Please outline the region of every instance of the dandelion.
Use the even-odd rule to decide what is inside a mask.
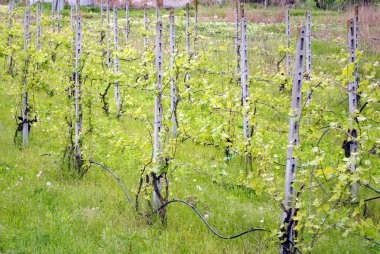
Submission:
[[[41,176],[43,172],[41,171],[40,170],[36,176],[38,177],[42,177]]]
[[[196,188],[200,191],[202,191],[202,187],[199,185],[197,185]]]
[[[47,186],[51,186],[52,185],[51,182],[47,182]]]

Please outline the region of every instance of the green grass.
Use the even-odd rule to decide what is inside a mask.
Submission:
[[[38,123],[32,129],[30,147],[22,150],[12,142],[16,124],[11,111],[18,99],[8,91],[9,82],[1,80],[0,93],[0,127],[1,134],[0,151],[0,253],[7,253],[273,253],[277,253],[279,248],[271,232],[255,232],[233,240],[222,240],[213,235],[208,230],[191,210],[182,204],[169,205],[167,226],[163,226],[158,219],[153,218],[150,223],[136,214],[126,201],[120,188],[115,179],[98,167],[93,166],[83,178],[78,178],[60,168],[62,148],[56,140],[57,130],[48,132],[44,131],[44,123]],[[179,168],[170,175],[170,198],[181,198],[195,203],[197,208],[204,214],[208,215],[208,222],[223,235],[232,235],[252,227],[279,228],[282,215],[279,202],[265,196],[257,195],[255,190],[243,187],[229,181],[238,177],[243,165],[242,159],[237,155],[229,164],[224,159],[224,149],[193,144],[190,140],[179,145],[176,161],[181,162],[201,163],[206,166],[201,170],[214,176],[205,175],[185,166]],[[91,147],[89,157],[108,166],[123,180],[130,194],[137,188],[142,163],[137,160],[132,146],[122,152],[115,143],[108,142],[106,138],[95,140],[88,139]],[[314,253],[378,253],[379,248],[357,236],[350,234],[347,238],[343,238],[340,229],[334,228],[324,234],[316,243]],[[283,44],[283,40],[267,40],[257,37],[270,33],[281,36],[284,30],[278,25],[264,25],[252,24],[250,32],[250,46],[274,52]],[[146,127],[140,122],[126,118],[116,120],[102,115],[101,119],[107,123],[107,130],[117,130],[140,140],[147,136]],[[227,43],[227,32],[232,31],[232,24],[206,23],[204,30],[200,30],[206,39],[204,43],[206,48],[215,49],[215,41]],[[313,44],[313,54],[323,57],[338,54],[343,46],[317,40]],[[261,68],[270,68],[278,60],[278,56],[272,57],[260,53],[259,57],[250,57],[251,73]],[[340,69],[336,64],[316,59],[316,70],[333,74]],[[216,67],[222,58],[233,54],[232,50],[227,51],[223,48],[216,50],[213,62]],[[272,111],[260,111],[260,117],[279,123],[281,118],[274,115]],[[84,9],[88,20],[95,19],[98,9]],[[287,96],[278,92],[278,86],[272,86],[270,92],[274,97]],[[142,11],[134,10],[130,13],[137,19],[142,17]],[[132,37],[138,48],[139,34],[136,32]],[[281,158],[286,156],[282,146],[277,149]],[[116,132],[109,141],[114,141],[121,137]],[[214,12],[221,16],[224,10],[215,8]],[[102,130],[95,127],[94,133],[100,134]],[[53,119],[53,122],[62,122],[64,119]],[[301,11],[295,10],[294,15],[301,15]],[[62,14],[68,15],[69,11],[65,9]],[[43,156],[51,153],[53,157]],[[141,200],[142,207],[146,204]],[[149,14],[153,16],[154,10]]]

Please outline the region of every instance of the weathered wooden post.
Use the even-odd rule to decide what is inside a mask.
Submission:
[[[289,5],[287,5],[286,12],[285,23],[286,21],[286,35],[287,47],[289,50],[290,46],[291,33],[290,16],[290,12]],[[288,77],[292,76],[291,75],[291,57],[290,53],[287,52],[286,55],[286,69]]]
[[[24,51],[26,60],[25,61],[25,68],[23,81],[22,88],[22,99],[23,97],[22,114],[23,128],[22,143],[24,147],[27,147],[29,142],[29,112],[27,84],[28,74],[28,58],[29,58],[27,50],[28,50],[30,39],[30,2],[31,1],[27,0],[24,18]]]
[[[111,68],[111,35],[110,10],[110,0],[108,0],[106,9],[107,15],[107,64],[108,68]]]
[[[101,24],[102,28],[103,26],[103,19],[104,15],[103,12],[104,12],[103,8],[104,8],[103,0],[101,0],[100,3],[100,10]]]
[[[115,4],[113,9],[114,11],[114,74],[118,74],[119,70],[119,64],[117,55],[118,47],[118,12],[116,7]],[[120,96],[120,89],[118,80],[117,79],[114,83],[115,100],[116,104],[117,116],[121,115],[120,114],[121,109]]]
[[[41,5],[40,0],[38,0],[37,4],[36,13],[37,31],[36,38],[37,36],[37,49],[38,51],[41,50],[41,38],[42,34],[41,19]]]
[[[177,93],[176,82],[176,78],[173,72],[175,67],[174,65],[175,63],[176,45],[175,38],[176,40],[175,29],[175,20],[174,9],[171,9],[170,14],[170,71],[172,76],[171,77],[171,112],[172,116],[171,118],[173,126],[172,129],[172,133],[173,135],[177,135],[177,126],[178,124],[176,115],[177,115],[176,111],[177,105]]]
[[[355,50],[356,52],[359,48],[359,5],[356,5],[355,10],[354,24],[355,28]]]
[[[162,157],[162,146],[160,141],[160,137],[162,125],[163,117],[162,94],[162,84],[163,76],[162,78],[163,70],[163,56],[162,33],[163,25],[162,21],[157,21],[156,26],[156,74],[157,94],[155,98],[154,121],[154,137],[153,160],[156,163],[161,163]],[[161,184],[160,177],[158,176],[152,179],[154,188],[153,197],[154,208],[157,209],[162,205],[160,200],[161,194]]]
[[[195,9],[194,20],[194,56],[197,56],[197,49],[198,33],[198,0],[194,0]]]
[[[348,47],[350,56],[349,63],[355,65],[353,75],[353,79],[348,84],[348,95],[350,122],[350,128],[348,132],[349,138],[348,136],[349,141],[345,144],[349,144],[348,151],[348,153],[345,153],[347,158],[356,158],[357,146],[356,137],[357,139],[357,132],[354,128],[354,121],[357,110],[358,103],[357,98],[358,98],[357,93],[358,84],[357,82],[358,78],[357,71],[357,66],[355,62],[356,58],[356,27],[354,19],[350,19],[347,26],[348,30]],[[357,201],[359,194],[359,188],[358,183],[354,183],[351,187],[352,200]],[[355,162],[350,162],[350,171],[356,171],[356,166]]]
[[[295,222],[293,218],[295,214],[294,197],[294,183],[296,178],[297,158],[294,154],[295,147],[299,145],[299,123],[301,111],[302,87],[304,64],[304,57],[306,33],[306,27],[302,26],[299,31],[299,35],[297,40],[294,67],[291,108],[289,130],[289,135],[287,151],[287,158],[285,178],[285,185],[284,206],[285,210],[283,214],[282,226],[283,236],[281,247],[281,253],[286,254],[294,253],[294,232]]]
[[[148,12],[146,7],[146,3],[144,6],[144,28],[145,32],[143,38],[143,40],[144,52],[148,51],[147,50],[147,37],[146,33],[148,32]]]
[[[75,8],[74,10],[75,6],[73,5],[71,5],[70,10],[70,20],[71,28],[74,33],[75,29],[75,19],[74,15],[75,17],[74,11],[75,13]]]
[[[239,19],[240,11],[239,13],[240,4],[240,0],[236,0],[235,3],[236,3],[235,8],[235,45],[236,63],[236,74],[238,75],[240,71],[240,63],[239,65],[240,59],[240,50],[239,39],[240,41],[239,34],[239,30],[240,24]]]
[[[187,3],[186,6],[186,23],[185,27],[186,39],[186,48],[187,52],[188,60],[190,63],[191,56],[190,39],[190,12],[189,3]],[[186,81],[190,80],[190,75],[189,71],[187,71],[186,76]],[[188,85],[187,85],[188,87],[190,86]]]
[[[312,64],[311,45],[311,13],[310,11],[306,11],[306,38],[305,36],[306,42],[306,76],[308,76],[311,74],[312,68]]]
[[[240,63],[241,69],[241,80],[242,100],[242,104],[244,111],[248,110],[247,111],[243,116],[243,121],[244,135],[248,140],[250,137],[250,135],[248,119],[249,112],[250,111],[246,108],[249,107],[248,101],[249,93],[249,80],[248,73],[249,75],[248,66],[248,57],[247,34],[247,24],[244,9],[244,1],[242,1],[241,6],[241,15],[242,13],[241,22],[241,65]]]
[[[13,18],[14,12],[13,14],[14,8],[14,0],[10,0],[8,6],[8,18],[9,18],[8,22],[8,26],[10,33],[13,28]],[[13,75],[13,57],[11,54],[9,57],[9,73],[12,77]],[[11,33],[8,37],[8,48],[9,46],[10,48],[13,43],[13,39]]]
[[[76,166],[79,173],[81,168],[83,161],[81,150],[81,141],[82,125],[83,117],[81,95],[82,91],[81,84],[81,74],[79,70],[80,68],[80,58],[82,50],[82,23],[80,11],[80,5],[79,0],[77,0],[76,9],[76,40],[75,63],[75,120],[76,118],[75,125],[75,152]]]
[[[310,80],[310,77],[312,69],[312,63],[311,44],[311,13],[310,11],[306,11],[306,35],[305,39],[306,47],[306,68],[305,75],[307,80]],[[307,92],[307,96],[306,101],[308,105],[311,103],[311,91],[310,88]]]
[[[250,107],[249,102],[249,77],[248,56],[247,33],[247,23],[245,15],[245,1],[243,0],[240,7],[241,13],[241,43],[240,54],[241,54],[240,58],[241,62],[240,66],[241,70],[241,86],[242,96],[243,118],[243,125],[244,135],[247,140],[247,144],[245,150],[245,163],[246,171],[251,168],[252,164],[251,155],[248,151],[248,147],[250,140],[251,135],[249,123]]]
[[[125,9],[126,13],[126,17],[125,32],[126,36],[125,34],[125,45],[128,46],[128,43],[130,30],[129,13],[129,0],[126,0],[126,5]]]

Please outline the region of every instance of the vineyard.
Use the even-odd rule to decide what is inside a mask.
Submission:
[[[68,4],[63,8],[41,1],[0,5],[0,253],[380,253],[380,8],[361,6],[343,11],[282,7],[265,7],[238,0],[219,6],[197,4],[175,9],[131,9],[128,3],[121,7],[104,0],[99,8]]]

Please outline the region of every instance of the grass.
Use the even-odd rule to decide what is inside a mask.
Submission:
[[[81,179],[74,177],[68,172],[60,168],[60,157],[54,158],[62,149],[56,139],[57,131],[45,132],[43,123],[36,124],[32,129],[31,144],[28,149],[21,149],[13,144],[13,136],[16,125],[11,112],[18,99],[8,91],[9,83],[2,80],[0,88],[0,112],[6,112],[0,115],[0,129],[2,134],[0,145],[0,190],[1,194],[0,211],[0,252],[5,253],[273,253],[278,252],[278,246],[273,240],[272,233],[255,232],[233,240],[222,240],[211,234],[191,210],[182,204],[174,204],[168,208],[168,222],[166,227],[154,218],[150,223],[136,215],[126,201],[118,184],[110,175],[95,166]],[[197,162],[207,165],[201,169],[214,176],[205,175],[185,166],[178,169],[170,176],[172,182],[170,198],[180,198],[193,202],[200,211],[208,216],[208,222],[222,234],[229,235],[237,233],[252,227],[270,228],[280,224],[282,214],[277,201],[257,194],[254,190],[245,188],[229,182],[228,178],[236,179],[242,167],[241,159],[237,156],[229,163],[224,162],[224,149],[194,144],[190,141],[179,145],[176,161]],[[136,190],[141,163],[130,159],[136,157],[132,146],[123,152],[106,138],[98,140],[92,140],[93,148],[88,156],[104,163],[117,173],[126,185],[129,192]],[[260,57],[250,57],[250,64],[253,74],[256,69],[273,67],[279,56],[269,57],[265,55],[266,50],[275,54],[283,39],[264,39],[267,32],[281,37],[285,29],[279,24],[251,24],[249,30],[250,46],[253,52],[259,52]],[[316,244],[314,253],[377,253],[379,248],[354,235],[343,238],[339,229],[335,228],[323,234]],[[215,41],[224,44],[232,41],[232,37],[226,37],[227,31],[233,31],[232,24],[223,22],[203,23],[205,30],[200,30],[205,39],[202,43],[205,48],[215,49]],[[147,136],[142,123],[124,117],[120,121],[102,116],[109,129],[117,130],[140,140]],[[313,43],[313,51],[315,55],[323,57],[339,53],[344,44],[336,44],[316,39]],[[339,66],[316,58],[315,65],[317,70],[333,74],[339,70]],[[226,46],[215,50],[216,59],[221,59],[234,53]],[[226,10],[214,8],[206,11],[211,16],[215,13],[221,15]],[[95,19],[96,9],[89,9],[87,20]],[[132,16],[137,19],[142,17],[142,12],[134,9]],[[136,41],[140,38],[137,32],[131,37]],[[275,87],[271,92],[276,97],[279,93]],[[121,137],[113,132],[112,141]],[[52,119],[53,123],[64,121],[61,119]],[[280,121],[273,116],[268,115],[270,119]],[[263,110],[263,119],[268,112]],[[273,8],[269,13],[279,11]],[[51,153],[53,157],[43,156]],[[120,18],[125,15],[120,11]],[[179,27],[179,31],[183,31],[183,27]],[[103,131],[95,128],[95,132]],[[278,152],[283,152],[280,146]]]

